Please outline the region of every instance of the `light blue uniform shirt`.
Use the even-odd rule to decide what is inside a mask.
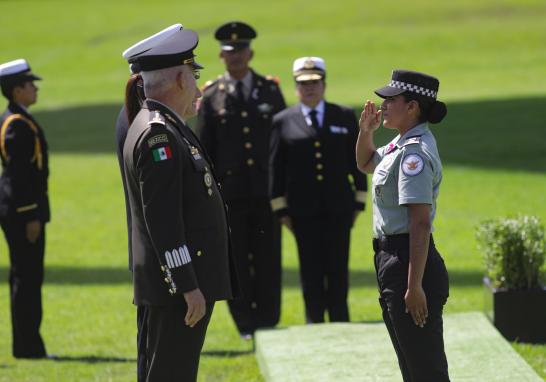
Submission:
[[[391,143],[378,149],[373,157],[376,167],[372,179],[373,221],[373,228],[376,236],[380,236],[409,233],[410,227],[410,219],[409,204],[430,204],[432,232],[434,231],[433,223],[436,212],[436,200],[439,194],[439,187],[442,180],[442,165],[438,153],[435,139],[429,129],[426,122],[413,128],[402,137],[398,135]]]

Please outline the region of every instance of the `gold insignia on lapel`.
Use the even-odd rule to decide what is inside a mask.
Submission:
[[[212,185],[212,179],[211,175],[207,172],[204,176],[204,181],[208,188],[209,187]]]
[[[171,121],[176,124],[176,120],[170,115],[166,113],[167,114],[165,114],[167,118]]]

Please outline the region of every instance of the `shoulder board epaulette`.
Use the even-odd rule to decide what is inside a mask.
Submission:
[[[279,77],[274,77],[270,75],[267,75],[265,76],[266,80],[276,82],[274,83],[279,84],[280,82],[280,81]]]
[[[156,124],[160,124],[165,125],[165,119],[160,113],[157,109],[156,111],[151,111],[150,114],[149,125]]]
[[[421,136],[412,136],[414,137],[409,137],[407,138],[402,146],[402,147],[414,144],[419,144],[420,140],[421,140]]]
[[[216,80],[210,80],[205,83],[201,88],[202,92],[203,91],[215,84],[218,83],[219,79],[214,79]]]

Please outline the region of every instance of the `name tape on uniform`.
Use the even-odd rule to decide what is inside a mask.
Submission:
[[[168,139],[166,134],[162,134],[153,137],[148,140],[149,147],[151,147],[156,144],[159,143],[164,142],[168,142]]]

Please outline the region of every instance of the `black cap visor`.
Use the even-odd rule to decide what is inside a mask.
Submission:
[[[250,42],[224,42],[226,43],[221,43],[221,49],[224,51],[230,51],[236,49],[242,49],[249,48],[250,46]]]
[[[194,61],[194,62],[187,64],[190,65],[196,68],[197,69],[204,69],[204,67],[198,63]]]
[[[407,90],[394,87],[388,85],[374,91],[376,95],[377,95],[382,98],[385,99],[388,97],[393,97],[401,94],[405,92]]]

